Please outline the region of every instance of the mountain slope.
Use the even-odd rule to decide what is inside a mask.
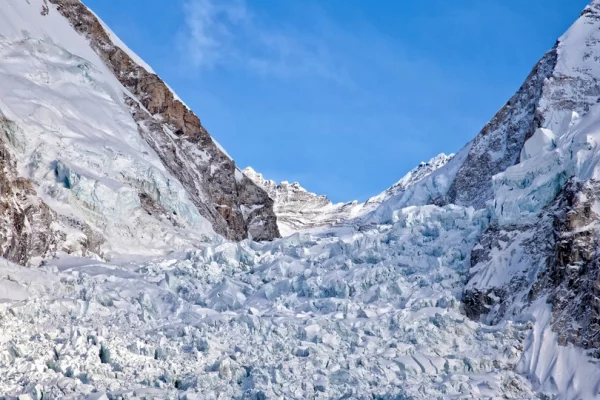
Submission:
[[[80,1],[6,0],[0,7],[0,51],[3,61],[0,65],[0,110],[4,124],[2,141],[13,181],[18,178],[28,182],[27,197],[41,209],[50,209],[41,220],[58,232],[51,246],[35,246],[25,236],[8,234],[0,237],[0,245],[4,255],[22,264],[37,256],[47,256],[55,252],[86,254],[90,251],[103,257],[112,252],[159,252],[179,246],[189,246],[203,241],[217,233],[236,241],[250,236],[258,240],[271,239],[278,236],[272,202],[265,193],[242,174],[212,140],[197,118],[137,56],[116,46],[113,42],[121,43]],[[16,221],[5,219],[2,230],[13,233]],[[18,215],[19,206],[11,206],[13,215]],[[5,204],[13,204],[3,192]]]
[[[446,202],[480,207],[492,197],[492,176],[504,170],[517,162],[524,143],[538,128],[547,128],[559,136],[564,134],[576,119],[588,113],[591,106],[596,104],[600,95],[599,70],[597,59],[597,44],[600,36],[596,30],[599,4],[594,1],[585,9],[580,19],[537,64],[521,88],[486,126],[474,140],[468,155],[447,193]]]
[[[284,236],[288,235],[301,230],[326,226],[334,226],[362,216],[376,209],[381,203],[402,193],[407,189],[420,181],[447,163],[454,155],[439,154],[428,162],[423,162],[400,180],[382,193],[369,199],[365,203],[351,202],[334,204],[324,196],[320,196],[307,191],[296,182],[291,184],[285,181],[278,184],[272,180],[266,180],[262,175],[249,167],[243,170],[244,174],[260,187],[264,189],[274,201],[274,211],[277,216],[279,229]]]
[[[212,223],[214,230],[232,240],[241,240],[249,235],[257,240],[271,239],[278,236],[270,200],[263,192],[241,174],[231,159],[221,150],[201,124],[199,118],[179,100],[158,76],[141,65],[125,51],[116,45],[99,20],[81,2],[73,0],[50,0],[61,14],[70,21],[75,30],[87,37],[91,45],[121,83],[132,94],[126,100],[139,127],[140,133],[159,156],[166,167],[183,185],[200,213]]]
[[[600,53],[600,1],[593,1],[568,31],[560,38],[556,47],[557,59],[553,75],[544,85],[548,98],[542,97],[540,111],[545,117],[544,128],[536,129],[523,145],[518,163],[496,174],[492,180],[493,201],[488,203],[492,224],[482,235],[471,255],[471,270],[464,297],[467,315],[493,324],[503,320],[532,316],[536,322],[527,346],[531,346],[539,355],[524,358],[519,366],[520,370],[532,375],[538,382],[539,390],[560,390],[564,398],[596,398],[599,394],[598,387],[592,387],[585,396],[577,392],[586,385],[586,380],[597,381],[598,371],[593,368],[577,367],[588,357],[600,357],[598,298],[598,263],[596,244],[600,236],[600,149],[600,108],[597,104],[600,96],[596,82],[600,79],[600,70],[595,61]],[[573,350],[574,345],[584,350]]]

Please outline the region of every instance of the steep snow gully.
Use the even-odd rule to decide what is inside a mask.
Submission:
[[[597,250],[600,228],[600,0],[595,0],[534,68],[521,88],[472,141],[454,156],[440,155],[418,166],[393,186],[364,203],[333,204],[293,183],[276,184],[250,168],[242,172],[207,133],[191,110],[79,0],[3,0],[0,4],[0,292],[0,399],[455,399],[600,399],[600,261]]]

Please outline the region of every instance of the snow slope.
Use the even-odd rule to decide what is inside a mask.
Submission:
[[[181,102],[165,82],[138,62],[138,57],[127,49],[122,49],[114,43],[115,37],[95,15],[78,0],[49,0],[50,12],[54,10],[68,20],[74,31],[88,40],[90,46],[100,57],[108,68],[125,88],[123,95],[132,115],[138,126],[139,133],[156,153],[165,167],[184,187],[190,199],[202,216],[208,220],[216,232],[232,240],[239,240],[249,237],[259,240],[270,240],[279,236],[271,200],[266,193],[241,174],[233,161],[212,138],[203,126],[198,116]]]
[[[102,233],[106,241],[106,251],[123,252],[156,252],[162,247],[188,243],[173,224],[150,215],[142,208],[139,195],[144,192],[171,214],[180,226],[211,235],[212,228],[191,203],[180,183],[166,171],[160,160],[139,135],[137,125],[123,99],[124,89],[83,37],[76,34],[66,20],[53,10],[46,15],[41,12],[43,1],[5,0],[0,16],[0,109],[6,118],[15,123],[19,129],[8,141],[12,144],[18,159],[20,173],[33,181],[39,193],[55,211],[66,217],[86,222]]]
[[[46,0],[5,0],[0,6],[0,115],[2,121],[0,141],[17,165],[10,172],[32,184],[39,198],[52,209],[53,226],[58,238],[51,251],[94,255],[105,258],[121,253],[160,254],[175,248],[195,246],[214,237],[216,232],[232,239],[251,237],[264,240],[278,236],[271,200],[262,190],[241,175],[231,159],[214,143],[195,115],[183,105],[142,60],[129,49],[92,13],[78,1]],[[139,93],[139,88],[126,87],[122,75],[128,71],[136,67],[137,86],[151,85],[153,93]],[[14,255],[16,247],[27,247],[23,243],[11,244],[11,237],[0,238],[0,246],[7,257]],[[18,261],[36,262],[34,251],[25,249]],[[76,26],[92,27],[94,35],[87,36],[76,30]],[[74,8],[84,23],[77,25],[69,17]],[[110,50],[119,55],[117,65],[102,52]],[[186,122],[181,129],[170,118]]]

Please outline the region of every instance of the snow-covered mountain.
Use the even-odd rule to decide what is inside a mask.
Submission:
[[[440,154],[427,162],[423,162],[388,189],[362,203],[356,201],[334,204],[325,195],[318,195],[307,191],[297,182],[291,183],[284,181],[278,184],[274,181],[265,179],[263,175],[248,167],[242,171],[251,180],[266,191],[270,198],[274,200],[274,210],[277,217],[277,224],[282,235],[287,236],[295,232],[318,227],[335,226],[360,217],[376,209],[380,204],[389,199],[400,194],[448,162],[454,155]]]
[[[594,0],[535,68],[516,94],[468,145],[452,157],[440,156],[416,168],[391,188],[366,202],[336,205],[293,184],[277,184],[248,169],[242,174],[206,133],[190,110],[78,0],[4,0],[0,6],[0,239],[4,258],[0,263],[0,397],[26,399],[107,399],[111,398],[234,399],[428,399],[487,398],[576,400],[600,398],[600,273],[598,247],[600,229],[600,0]],[[302,230],[273,242],[231,241],[247,234],[255,238],[271,238],[277,235],[273,205],[283,231]]]
[[[110,252],[157,251],[179,245],[189,246],[216,232],[236,241],[250,236],[256,239],[271,239],[278,236],[272,202],[264,192],[245,177],[202,127],[199,120],[144,63],[128,49],[80,1],[4,0],[0,6],[0,114],[2,131],[3,165],[11,195],[21,200],[2,199],[10,210],[1,227],[0,248],[6,257],[21,263],[59,251],[84,255],[91,253],[101,256]],[[28,238],[22,232],[21,225],[37,224]],[[40,243],[30,235],[46,237]]]
[[[316,227],[335,225],[362,214],[364,205],[357,202],[340,203],[334,204],[324,195],[319,195],[307,191],[297,182],[291,183],[284,181],[278,184],[272,180],[267,180],[259,173],[249,167],[241,171],[251,180],[266,191],[270,198],[274,200],[274,210],[277,217],[277,222],[279,230],[284,237],[296,232]]]

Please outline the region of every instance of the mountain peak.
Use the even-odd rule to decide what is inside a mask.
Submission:
[[[244,168],[243,173],[266,191],[275,202],[274,209],[277,216],[279,229],[284,236],[300,230],[340,224],[364,215],[374,210],[387,200],[401,193],[450,161],[455,156],[442,153],[427,161],[420,164],[392,186],[380,194],[369,199],[364,204],[357,201],[333,204],[325,195],[319,195],[309,192],[297,182],[291,183],[284,181],[278,184],[273,180],[268,180],[261,174],[250,167]]]

